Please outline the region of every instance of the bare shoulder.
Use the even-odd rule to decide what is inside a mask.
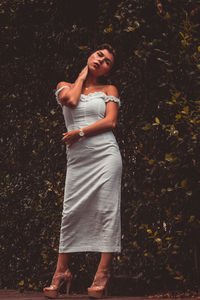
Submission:
[[[71,83],[62,81],[58,83],[57,86],[57,90],[64,86],[72,87],[71,86],[73,85]]]
[[[113,85],[109,85],[105,86],[105,91],[108,96],[114,96],[118,98],[119,96],[119,94],[117,88]]]

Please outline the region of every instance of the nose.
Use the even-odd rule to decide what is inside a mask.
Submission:
[[[102,63],[104,58],[102,57],[98,57],[98,62],[101,64]]]

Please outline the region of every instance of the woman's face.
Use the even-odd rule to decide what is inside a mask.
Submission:
[[[108,74],[112,67],[114,63],[114,58],[113,54],[108,51],[107,49],[102,49],[104,50],[99,50],[91,54],[89,58],[88,59],[88,67],[91,73],[98,77],[105,75],[103,76],[105,76]]]

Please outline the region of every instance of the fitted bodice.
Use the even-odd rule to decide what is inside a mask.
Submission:
[[[71,108],[67,106],[62,106],[66,127],[68,131],[79,129],[88,126],[105,117],[106,109],[106,102],[111,101],[117,102],[119,107],[120,105],[120,99],[115,97],[116,96],[109,96],[107,95],[103,92],[95,92],[91,93],[87,94],[89,95],[82,94],[80,95],[80,99],[77,106],[75,108]],[[61,89],[57,90],[56,95],[58,103],[61,104],[58,100],[58,94],[61,90],[63,87]]]
[[[108,97],[105,93],[101,92],[94,92],[96,93],[91,93],[87,95],[82,94],[80,95],[80,99],[78,105],[74,108],[70,108],[66,106],[63,106],[63,113],[65,121],[66,126],[68,130],[68,131],[77,129],[82,128],[88,126],[105,117],[106,107],[105,101],[106,102],[108,98]],[[116,98],[116,103],[118,99]]]

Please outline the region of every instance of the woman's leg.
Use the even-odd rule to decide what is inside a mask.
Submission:
[[[59,253],[57,263],[56,270],[53,276],[52,281],[50,286],[46,287],[43,289],[44,293],[44,295],[50,298],[55,298],[58,296],[58,292],[60,288],[64,282],[67,282],[67,286],[66,291],[67,291],[67,295],[69,295],[69,291],[71,283],[72,277],[71,273],[69,269],[69,265],[70,255],[69,253]]]
[[[69,253],[59,253],[58,255],[58,259],[57,263],[56,272],[65,272],[68,267],[69,267],[70,255]],[[101,258],[99,263],[98,270],[97,271],[101,270],[110,269],[112,260],[112,253],[101,253]]]
[[[112,259],[112,253],[101,253],[101,257],[97,272],[101,270],[110,270]]]
[[[97,298],[102,298],[104,291],[106,296],[107,294],[107,288],[108,282],[110,278],[110,273],[112,258],[112,253],[101,253],[101,257],[99,265],[92,284],[88,289],[88,296],[90,297]]]
[[[69,267],[70,255],[69,253],[59,253],[58,256],[56,271],[55,273],[60,272],[61,272],[61,273],[66,271]]]

